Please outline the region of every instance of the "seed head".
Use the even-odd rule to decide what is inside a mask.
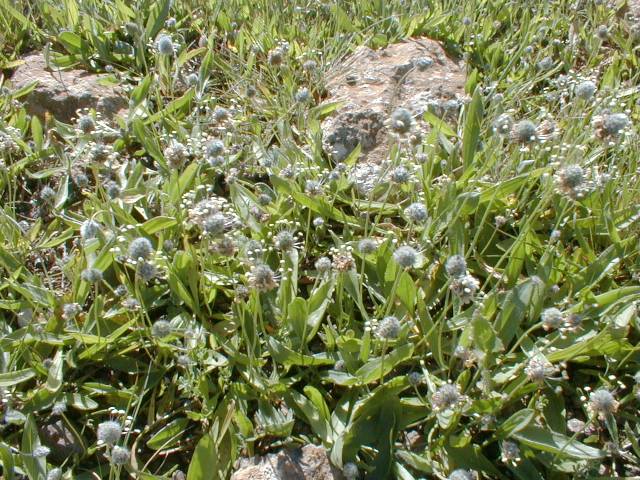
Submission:
[[[428,219],[428,215],[426,207],[421,203],[416,202],[409,205],[404,211],[405,216],[413,223],[423,223]]]
[[[288,251],[292,250],[295,246],[296,239],[294,234],[290,231],[286,230],[283,230],[276,235],[274,239],[274,244],[279,250],[284,251]]]
[[[130,452],[127,448],[118,446],[114,446],[111,452],[111,463],[116,466],[120,466],[124,465],[128,463],[130,458]]]
[[[605,115],[603,119],[603,128],[605,133],[610,136],[615,136],[621,133],[624,128],[626,128],[629,123],[629,119],[627,115],[623,113],[614,113]]]
[[[601,419],[605,419],[607,416],[616,412],[619,404],[616,400],[613,394],[603,387],[590,394],[588,408],[592,415],[596,416]]]
[[[462,469],[456,469],[449,475],[448,480],[475,480],[472,472],[468,470]]]
[[[446,260],[445,266],[445,270],[450,277],[456,278],[463,277],[467,272],[467,266],[465,258],[461,255],[453,255]]]
[[[185,145],[175,140],[171,140],[168,146],[164,149],[163,153],[166,160],[168,164],[171,168],[177,169],[181,167],[186,161],[189,155],[189,151]]]
[[[424,376],[419,372],[413,372],[409,373],[408,378],[409,384],[413,386],[417,386],[424,382]]]
[[[217,236],[222,235],[225,231],[226,226],[227,222],[225,215],[221,213],[214,213],[206,218],[203,222],[203,229],[205,233],[211,236]]]
[[[140,277],[144,282],[148,282],[155,278],[158,274],[158,269],[151,263],[146,261],[138,262],[137,268],[137,272]]]
[[[509,464],[516,465],[521,459],[520,454],[520,450],[517,444],[512,441],[506,440],[501,443],[501,458],[502,462]]]
[[[414,120],[413,116],[410,111],[404,108],[398,108],[392,113],[391,118],[391,129],[395,132],[399,134],[405,134],[411,131],[414,124]]]
[[[316,61],[312,60],[308,60],[303,63],[302,67],[303,71],[307,72],[308,73],[316,71],[316,70],[318,66]]]
[[[419,266],[421,262],[421,255],[413,247],[409,246],[402,246],[397,248],[393,254],[394,260],[403,268],[415,268]]]
[[[116,443],[119,439],[122,433],[122,428],[119,422],[113,421],[106,421],[98,424],[97,435],[97,439],[102,442],[108,445],[112,445]]]
[[[390,178],[393,183],[402,184],[409,182],[411,178],[411,174],[407,168],[403,166],[399,166],[392,170],[390,174]]]
[[[278,285],[273,270],[268,265],[260,264],[252,267],[248,277],[249,286],[260,292],[266,292],[275,289]]]
[[[544,330],[549,330],[559,328],[563,325],[564,321],[564,315],[558,308],[552,307],[544,310],[541,315],[541,319]]]
[[[51,204],[55,201],[56,195],[56,194],[55,190],[48,186],[44,186],[46,187],[43,187],[40,193],[40,198],[44,204]]]
[[[323,193],[322,184],[319,182],[315,180],[306,180],[305,185],[305,193],[306,193],[311,196],[317,196]]]
[[[80,234],[83,239],[86,240],[92,239],[96,237],[100,231],[101,227],[99,223],[91,219],[89,219],[82,223],[80,230]]]
[[[128,255],[131,259],[136,260],[142,259],[145,260],[149,258],[154,251],[152,243],[147,238],[143,237],[139,237],[131,241],[128,250]]]
[[[567,421],[567,428],[570,432],[575,433],[583,433],[585,430],[586,425],[585,422],[575,418],[573,418]]]
[[[306,88],[301,88],[296,92],[295,96],[295,100],[299,103],[307,103],[312,99],[310,91]]]
[[[460,392],[457,386],[447,383],[438,388],[431,398],[434,409],[441,411],[453,408],[463,401],[463,397]]]
[[[172,40],[170,36],[166,34],[161,34],[156,41],[156,47],[158,51],[161,55],[169,56],[174,54],[174,46]]]
[[[63,305],[63,312],[62,317],[66,320],[71,320],[77,316],[82,310],[81,306],[77,303],[68,303]]]
[[[401,326],[400,321],[394,316],[389,316],[382,319],[379,323],[376,329],[375,333],[378,338],[382,340],[386,340],[393,339],[397,338],[400,332]]]
[[[376,251],[377,247],[377,243],[373,240],[368,238],[367,238],[360,240],[358,243],[358,251],[361,253],[365,255],[370,254]]]
[[[473,300],[479,288],[479,282],[476,278],[469,274],[464,275],[453,279],[450,287],[453,293],[459,297],[463,304],[471,303]]]
[[[330,259],[327,257],[322,257],[317,260],[316,259],[315,265],[314,265],[317,271],[322,274],[326,273],[330,271],[332,267],[332,263]]]
[[[528,120],[522,120],[515,124],[512,129],[511,134],[512,139],[520,143],[528,143],[534,141],[536,138],[536,131],[537,127],[532,121]]]
[[[553,366],[544,355],[538,354],[530,358],[524,370],[528,378],[535,383],[541,383],[552,374],[555,370]]]
[[[584,100],[588,100],[593,97],[597,90],[596,84],[590,80],[586,80],[578,84],[575,88],[574,93],[577,98]]]
[[[513,128],[514,122],[513,118],[508,113],[503,113],[496,118],[493,123],[493,130],[496,134],[503,135],[507,135],[511,132]]]
[[[349,462],[344,464],[343,469],[343,474],[346,479],[347,480],[354,480],[358,479],[359,475],[359,471],[358,468],[356,464],[352,462]]]
[[[152,335],[157,338],[162,338],[166,337],[171,334],[173,330],[172,326],[169,321],[163,320],[158,320],[153,323],[151,331]]]
[[[206,149],[206,156],[209,158],[217,157],[223,154],[225,150],[224,143],[220,140],[212,140],[207,144]]]
[[[78,127],[83,133],[87,134],[92,132],[95,128],[95,123],[92,117],[88,115],[82,115],[78,120]]]
[[[102,281],[103,275],[101,271],[97,269],[93,268],[87,268],[81,272],[81,279],[90,284],[95,284]]]
[[[50,452],[50,449],[45,446],[42,445],[35,447],[32,452],[31,455],[36,458],[44,458],[48,456]]]
[[[337,272],[343,273],[347,272],[351,270],[355,267],[355,263],[353,257],[350,252],[346,251],[342,251],[337,253],[333,256],[333,260],[332,265]]]
[[[48,471],[47,475],[46,480],[60,480],[62,476],[62,469],[56,467]]]
[[[273,66],[281,66],[284,60],[284,54],[283,50],[279,47],[272,49],[268,54],[268,63],[272,65]]]

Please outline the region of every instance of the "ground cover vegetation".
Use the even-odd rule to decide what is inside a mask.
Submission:
[[[626,477],[640,474],[638,317],[639,286],[638,25],[626,3],[588,0],[533,2],[488,0],[450,1],[338,1],[0,0],[2,91],[0,98],[0,413],[0,459],[3,479],[229,478],[237,459],[297,445],[321,444],[346,478],[553,479]],[[323,148],[322,121],[340,106],[325,99],[334,66],[361,45],[376,48],[421,35],[441,42],[450,57],[466,64],[466,94],[453,119],[427,111],[417,119],[407,105],[391,105],[386,126],[390,148],[385,160],[362,172],[359,146],[339,161]],[[29,114],[23,102],[35,85],[11,89],[10,77],[26,53],[43,52],[51,68],[80,68],[105,75],[103,82],[123,88],[129,106],[111,119],[87,109],[69,123]],[[63,427],[64,434],[51,446],[51,426]]]

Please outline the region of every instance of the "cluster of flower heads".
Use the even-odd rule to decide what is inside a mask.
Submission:
[[[461,301],[464,304],[471,303],[474,299],[480,287],[479,281],[472,275],[468,272],[465,258],[461,255],[453,255],[446,260],[445,265],[445,270],[447,274],[451,279],[450,289]]]

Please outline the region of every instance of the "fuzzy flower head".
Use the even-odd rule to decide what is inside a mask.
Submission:
[[[513,125],[511,132],[511,136],[513,140],[522,143],[529,143],[536,140],[536,133],[537,127],[532,121],[528,120],[522,120]]]
[[[615,413],[618,409],[619,403],[611,392],[604,388],[600,388],[590,394],[588,405],[588,409],[592,415],[604,420],[607,416]]]
[[[355,262],[353,256],[349,250],[338,250],[333,256],[332,267],[338,272],[343,273],[347,272],[351,270],[355,267]]]
[[[316,269],[320,274],[323,274],[327,273],[331,270],[332,266],[332,260],[327,257],[320,257],[315,263],[314,265]]]
[[[169,321],[163,320],[158,320],[153,323],[151,330],[152,336],[158,338],[162,338],[166,337],[171,334],[173,330],[172,326]]]
[[[58,467],[57,467],[50,469],[47,474],[46,480],[60,480],[62,477],[62,469]]]
[[[252,267],[248,277],[249,286],[260,292],[267,292],[276,288],[278,285],[275,274],[269,266],[264,264],[260,264]]]
[[[172,139],[167,147],[164,148],[163,154],[168,164],[171,168],[178,169],[184,165],[188,158],[190,154],[188,148],[182,143],[174,139]]]
[[[514,466],[518,464],[521,461],[520,450],[517,444],[512,441],[506,440],[501,443],[501,460],[503,463],[510,464]]]
[[[366,239],[361,239],[358,243],[357,247],[359,252],[365,255],[367,255],[375,252],[377,248],[377,244],[375,240],[368,238],[364,238]]]
[[[404,214],[411,222],[416,223],[421,223],[425,222],[428,218],[428,213],[426,208],[423,203],[416,202],[411,204],[404,210]]]
[[[358,468],[356,464],[352,462],[348,462],[344,464],[342,472],[346,480],[355,480],[359,478],[359,472]]]
[[[146,260],[151,256],[154,251],[151,241],[144,237],[139,237],[131,241],[129,245],[128,252],[128,256],[133,260]]]
[[[552,307],[544,310],[541,315],[541,320],[543,328],[548,331],[554,329],[560,328],[564,322],[564,315],[558,308]]]
[[[530,381],[537,383],[541,383],[555,372],[555,369],[543,354],[536,354],[528,360],[527,364],[524,370]]]
[[[63,310],[62,317],[66,320],[72,320],[82,311],[82,307],[77,303],[68,303],[64,304],[62,310]]]
[[[396,249],[393,254],[393,258],[399,266],[406,269],[415,268],[419,267],[422,262],[422,256],[417,250],[410,246],[404,245],[406,246],[401,246]]]
[[[89,219],[82,223],[80,230],[80,234],[83,240],[87,240],[91,239],[96,238],[100,231],[101,227],[99,223],[91,219]]]
[[[379,322],[375,331],[375,334],[379,339],[384,340],[394,339],[398,337],[401,328],[401,324],[399,320],[394,316],[387,316]]]
[[[496,118],[493,123],[493,129],[494,133],[504,136],[508,135],[512,130],[514,123],[512,116],[506,113],[503,113]]]
[[[595,129],[595,136],[601,139],[611,139],[618,136],[628,127],[630,122],[628,116],[624,113],[603,113],[605,114],[594,116],[592,123]]]
[[[469,274],[466,274],[460,277],[454,278],[450,286],[451,291],[460,299],[463,304],[471,303],[479,289],[479,282],[476,278]]]
[[[78,120],[77,124],[80,131],[86,134],[91,133],[95,128],[95,121],[91,116],[87,115],[82,115]]]
[[[586,80],[575,86],[574,95],[578,98],[582,100],[590,100],[595,94],[597,90],[597,87],[595,83],[589,80]]]
[[[51,450],[47,447],[42,445],[35,447],[32,452],[31,455],[36,458],[45,458],[49,455],[50,451]]]
[[[165,56],[169,56],[174,54],[174,46],[172,40],[170,36],[166,34],[161,34],[156,41],[156,46],[157,50],[160,54]]]
[[[460,392],[458,386],[447,383],[438,388],[431,398],[432,404],[435,410],[442,411],[454,408],[464,401],[464,397]]]
[[[398,166],[390,172],[389,177],[392,183],[399,184],[403,184],[408,183],[411,179],[411,173],[406,167],[402,166]]]
[[[457,469],[453,471],[452,471],[450,475],[448,476],[448,480],[475,480],[475,477],[472,471],[467,470],[463,469]]]
[[[97,435],[97,440],[108,445],[112,445],[116,443],[119,439],[122,433],[122,428],[119,422],[113,421],[106,421],[98,424]]]
[[[273,241],[275,246],[278,250],[285,251],[290,251],[294,249],[296,245],[296,236],[294,232],[288,230],[284,230],[276,234]]]
[[[53,201],[54,203],[56,197],[56,193],[54,189],[48,186],[44,186],[40,192],[40,198],[43,203],[48,204],[53,204]]]
[[[404,108],[398,108],[392,113],[390,121],[390,126],[392,130],[396,133],[401,134],[405,134],[410,132],[414,124],[414,120],[413,116],[410,111]]]
[[[561,170],[556,177],[560,192],[575,200],[583,198],[591,191],[593,187],[592,183],[587,180],[584,169],[578,165],[569,165]]]
[[[111,451],[111,457],[110,459],[112,464],[116,466],[120,466],[124,465],[128,463],[130,459],[130,452],[127,448],[118,446],[114,446]]]
[[[81,279],[86,282],[91,284],[95,284],[101,282],[103,278],[103,274],[100,270],[93,268],[87,268],[81,272]]]
[[[453,255],[446,260],[445,265],[445,270],[448,275],[453,278],[457,278],[465,276],[467,272],[467,266],[465,258],[461,255]]]

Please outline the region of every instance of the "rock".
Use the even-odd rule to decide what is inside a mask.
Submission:
[[[429,110],[441,117],[455,120],[461,103],[465,98],[464,87],[466,79],[464,65],[449,58],[439,43],[429,39],[410,39],[376,51],[362,45],[349,57],[338,65],[330,75],[327,103],[342,101],[346,103],[322,122],[324,149],[337,162],[343,161],[360,142],[363,155],[362,161],[380,163],[385,159],[388,153],[388,135],[386,124],[392,112],[398,107],[407,108],[419,122],[425,110]]]
[[[283,450],[277,453],[242,459],[236,472],[232,475],[231,480],[344,480],[341,472],[330,464],[327,452],[324,448],[309,444],[299,449],[289,450]]]
[[[64,420],[60,419],[46,424],[39,429],[39,435],[42,443],[51,449],[51,458],[57,462],[62,463],[69,457],[75,454],[81,454],[84,450],[82,439],[66,424]]]
[[[68,123],[78,116],[77,109],[92,108],[109,118],[127,107],[129,102],[117,87],[106,85],[104,75],[93,74],[83,70],[75,69],[57,69],[53,66],[48,70],[43,54],[35,53],[23,58],[24,63],[18,67],[10,79],[14,89],[19,89],[37,80],[39,84],[25,97],[25,103],[28,113],[44,118],[46,111],[59,120]]]

